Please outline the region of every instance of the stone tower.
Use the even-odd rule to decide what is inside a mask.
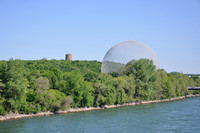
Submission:
[[[69,60],[72,61],[72,54],[66,54],[65,60]]]

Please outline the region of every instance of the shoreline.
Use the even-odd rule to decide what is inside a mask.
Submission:
[[[146,104],[154,103],[167,102],[176,100],[181,99],[192,97],[200,96],[200,94],[195,94],[197,95],[188,95],[174,98],[168,99],[158,100],[144,101],[138,102],[126,103],[118,105],[105,105],[102,107],[91,107],[87,108],[89,107],[77,108],[71,108],[68,110],[55,112],[49,112],[51,111],[46,112],[42,112],[34,114],[11,114],[3,115],[5,116],[0,115],[0,121],[4,121],[8,120],[24,118],[33,117],[44,116],[56,114],[63,114],[68,113],[81,112],[86,111],[99,110],[113,108],[121,107],[126,106],[132,106]]]

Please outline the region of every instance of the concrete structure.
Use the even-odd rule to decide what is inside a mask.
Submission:
[[[184,74],[189,77],[195,76],[199,76],[200,78],[200,74]]]
[[[188,87],[188,90],[200,90],[200,87]]]
[[[102,64],[101,69],[102,72],[107,74],[113,72],[120,72],[127,63],[133,60],[146,59],[152,60],[157,69],[161,68],[160,67],[159,63],[158,58],[152,49],[146,45],[142,43],[135,41],[124,41],[126,42],[121,42],[115,45],[111,48],[108,51],[104,57]]]
[[[72,54],[66,54],[65,60],[69,60],[72,61]]]

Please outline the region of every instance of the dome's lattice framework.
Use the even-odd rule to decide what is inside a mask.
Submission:
[[[152,49],[146,45],[142,43],[135,41],[124,41],[126,42],[121,42],[115,45],[110,49],[108,51],[104,57],[101,68],[102,73],[118,72],[129,62],[134,59],[136,60],[143,59],[149,59],[153,61],[157,69],[160,67],[158,59],[156,55]]]

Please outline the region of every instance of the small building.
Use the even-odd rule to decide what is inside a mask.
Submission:
[[[72,61],[72,54],[66,54],[65,60],[69,60]]]

